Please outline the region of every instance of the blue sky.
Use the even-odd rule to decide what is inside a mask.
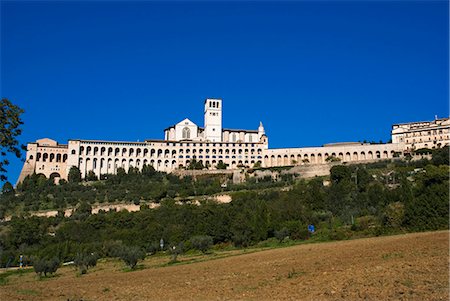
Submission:
[[[270,147],[318,146],[329,142],[390,139],[390,124],[409,121],[432,120],[435,115],[448,117],[449,105],[448,17],[448,1],[385,1],[201,2],[159,2],[141,1],[43,2],[1,1],[1,95],[25,109],[23,131],[20,140],[23,144],[46,136],[65,144],[68,139],[140,140],[163,137],[163,129],[187,117],[199,125],[203,125],[203,100],[208,97],[223,98],[223,127],[256,129],[261,120],[265,125]],[[13,159],[7,175],[12,182],[16,182],[22,163]]]

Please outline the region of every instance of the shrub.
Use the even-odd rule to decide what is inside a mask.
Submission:
[[[284,226],[288,231],[291,239],[296,240],[305,240],[309,238],[310,234],[306,225],[302,224],[300,221],[293,220],[289,221],[288,221],[283,224]]]
[[[192,247],[202,252],[202,253],[206,253],[208,250],[213,244],[213,240],[211,236],[203,235],[199,235],[192,237],[190,240]]]
[[[35,272],[41,277],[43,273],[46,278],[47,274],[47,273],[52,274],[56,272],[59,267],[60,263],[59,259],[55,257],[50,259],[38,258],[34,258],[33,263],[33,267]]]
[[[88,254],[86,253],[78,253],[76,257],[75,258],[74,263],[79,269],[80,274],[86,274],[88,269],[91,267],[95,267],[97,263],[98,258],[97,254],[93,253]]]
[[[285,238],[289,236],[289,229],[285,227],[284,227],[280,230],[275,230],[274,234],[276,239],[280,242],[278,243],[282,243]]]
[[[138,247],[134,246],[130,246],[132,247],[123,247],[121,251],[120,258],[121,259],[133,270],[136,266],[138,261],[141,260],[145,259],[145,255],[146,255],[144,251]]]

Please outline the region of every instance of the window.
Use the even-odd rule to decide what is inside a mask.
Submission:
[[[182,138],[185,139],[190,139],[190,129],[188,127],[184,127],[186,128],[183,128],[182,133]]]

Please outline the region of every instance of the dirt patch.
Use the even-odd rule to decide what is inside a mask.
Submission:
[[[12,279],[0,289],[0,300],[188,300],[360,300],[449,300],[449,277],[448,273],[449,245],[449,231],[441,231],[327,243],[308,244],[285,248],[275,249],[183,265],[159,267],[157,265],[166,262],[168,258],[150,258],[144,264],[144,269],[132,272],[122,272],[123,264],[115,261],[101,263],[86,275],[76,278],[74,269],[66,267],[58,270],[59,277],[38,281],[31,273]]]

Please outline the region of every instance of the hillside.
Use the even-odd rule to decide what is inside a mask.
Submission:
[[[124,272],[121,264],[114,261],[99,264],[85,276],[77,277],[72,267],[65,267],[58,270],[57,276],[38,282],[34,273],[28,273],[21,276],[10,277],[9,282],[0,289],[0,300],[218,300],[347,300],[351,299],[382,300],[448,300],[449,294],[448,257],[449,231],[439,231],[326,243],[308,244],[276,249],[183,265],[155,267],[160,259],[151,257],[144,262],[142,271]],[[214,255],[206,255],[204,259],[214,257]]]

